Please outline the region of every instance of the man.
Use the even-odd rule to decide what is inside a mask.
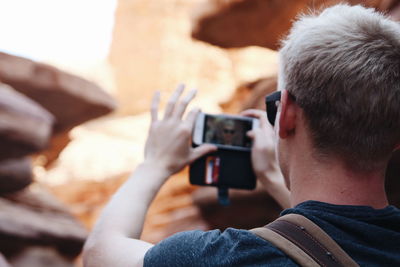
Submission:
[[[318,225],[328,234],[361,266],[400,266],[400,211],[393,206],[389,206],[384,188],[384,175],[389,158],[400,142],[400,26],[372,10],[357,6],[338,5],[327,9],[318,16],[302,17],[293,27],[280,52],[279,91],[274,94],[278,110],[275,118],[273,113],[268,114],[270,121],[275,124],[276,154],[286,184],[290,189],[290,195],[276,171],[271,150],[271,132],[264,112],[249,110],[242,114],[260,118],[261,127],[248,133],[254,141],[252,152],[253,168],[258,178],[269,192],[285,207],[290,199],[291,209],[286,209],[282,214],[295,213],[304,215]],[[218,230],[205,232],[199,231],[183,232],[166,239],[154,246],[139,239],[147,209],[156,193],[167,178],[194,160],[216,149],[213,145],[206,145],[193,149],[188,145],[197,110],[190,112],[186,119],[181,119],[187,105],[194,96],[193,90],[177,102],[183,88],[179,88],[171,98],[166,108],[164,118],[158,118],[157,110],[159,95],[155,97],[152,107],[152,123],[146,146],[144,161],[108,204],[85,246],[84,260],[87,266],[233,266],[297,266],[294,262],[276,247],[245,230],[228,229],[222,233]]]
[[[237,136],[235,127],[235,123],[232,119],[228,119],[220,121],[218,127],[220,132],[219,134],[219,138],[220,144],[227,145],[238,145],[237,142]]]

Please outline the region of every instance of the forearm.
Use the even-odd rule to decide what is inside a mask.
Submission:
[[[115,194],[104,209],[98,221],[85,244],[84,251],[84,262],[85,266],[141,266],[146,252],[152,245],[152,244],[139,240],[147,211],[153,199],[168,176],[168,174],[154,164],[146,163],[142,163]]]
[[[146,214],[149,207],[153,199],[168,176],[166,172],[154,165],[145,162],[139,165],[135,171],[115,194],[104,209],[100,218],[94,229],[94,232],[112,233],[135,239],[139,239],[141,234]]]
[[[192,89],[180,102],[178,100],[183,90],[183,86],[179,86],[169,100],[162,119],[158,115],[159,93],[155,94],[151,107],[151,124],[145,147],[145,162],[139,165],[135,171],[127,181],[112,198],[104,209],[97,223],[85,244],[83,257],[85,266],[142,266],[146,253],[153,245],[140,239],[147,211],[152,201],[162,185],[169,176],[182,170],[187,164],[208,153],[217,150],[214,145],[203,145],[193,149],[190,145],[191,134],[198,111],[193,109],[183,121],[182,117],[187,106],[197,92]]]

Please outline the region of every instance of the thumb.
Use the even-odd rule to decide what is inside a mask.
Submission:
[[[190,164],[199,158],[209,153],[213,152],[217,150],[217,146],[209,144],[204,144],[200,146],[193,149],[189,160],[189,164]]]

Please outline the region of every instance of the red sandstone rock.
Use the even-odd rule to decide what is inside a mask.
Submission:
[[[385,6],[382,6],[382,9],[385,10],[389,10],[388,15],[390,15],[392,18],[393,19],[397,21],[400,21],[400,2],[396,0],[388,0]]]
[[[1,197],[0,200],[0,251],[8,258],[13,255],[20,253],[22,249],[32,246],[49,246],[55,248],[62,254],[71,257],[77,256],[80,252],[87,235],[87,231],[67,211],[63,205],[59,203],[57,199],[35,183],[28,188],[20,192]]]
[[[235,114],[244,110],[254,108],[265,110],[265,96],[270,93],[277,90],[277,77],[270,77],[268,78],[261,79],[254,82],[248,83],[243,84],[238,87],[232,97],[227,101],[220,104],[225,113]]]
[[[9,193],[17,191],[22,189],[29,185],[32,181],[32,177],[31,162],[30,158],[19,158],[17,159],[13,159],[5,160],[0,162],[0,194]]]
[[[56,249],[50,247],[38,246],[34,246],[25,249],[21,252],[17,254],[12,256],[9,260],[13,267],[43,267],[47,266],[56,267],[72,267],[77,266],[71,261],[73,260],[62,256]]]
[[[290,28],[297,14],[305,12],[310,8],[317,8],[324,7],[341,2],[347,2],[351,4],[362,4],[373,7],[379,7],[382,3],[382,7],[386,7],[385,0],[350,0],[346,1],[336,0],[304,0],[286,1],[264,0],[210,0],[198,6],[194,12],[194,18],[192,34],[193,38],[215,45],[225,48],[243,47],[255,45],[264,47],[276,50],[279,46],[279,41],[287,32]]]
[[[4,53],[0,53],[0,80],[4,83],[8,84],[20,92],[39,103],[56,117],[55,132],[64,131],[91,119],[99,117],[107,114],[115,109],[116,105],[113,99],[98,86],[93,83],[78,77],[59,70],[49,65],[38,63],[28,59],[11,55]]]
[[[49,138],[51,134],[54,120],[53,116],[34,101],[17,92],[10,87],[0,83],[0,160],[24,156],[24,155],[42,150],[46,147]]]
[[[44,150],[39,153],[36,157],[39,161],[40,162],[34,161],[38,163],[38,165],[42,166],[46,168],[51,168],[52,164],[53,163],[57,160],[59,155],[68,144],[70,143],[71,139],[69,136],[69,131],[65,131],[63,132],[57,133],[53,136],[51,138],[48,147]]]

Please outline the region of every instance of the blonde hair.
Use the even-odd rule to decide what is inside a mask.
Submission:
[[[293,26],[279,53],[281,62],[279,86],[288,90],[295,98],[299,106],[303,109],[316,151],[322,155],[334,154],[341,157],[353,168],[364,170],[370,170],[387,159],[400,139],[400,25],[372,9],[368,9],[360,6],[336,5],[317,15],[302,16]]]

